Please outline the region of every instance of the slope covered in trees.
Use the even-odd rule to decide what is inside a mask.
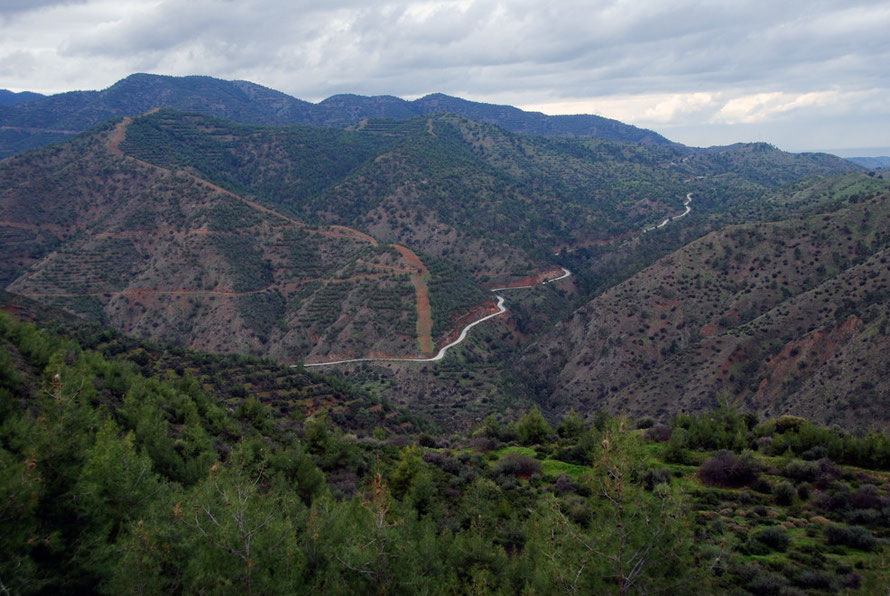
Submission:
[[[533,391],[504,369],[522,346],[549,329],[581,300],[589,299],[699,236],[731,223],[789,216],[809,209],[810,200],[801,197],[779,204],[768,199],[783,185],[801,184],[802,177],[847,171],[853,166],[828,156],[787,154],[765,145],[740,145],[691,156],[671,147],[581,139],[531,137],[453,115],[363,122],[349,130],[249,126],[199,115],[160,110],[108,124],[65,144],[5,160],[0,166],[3,281],[7,289],[77,312],[139,336],[224,353],[252,353],[285,362],[313,362],[377,356],[416,356],[448,341],[458,327],[485,314],[495,300],[483,287],[502,287],[566,265],[574,275],[558,288],[511,294],[509,317],[480,329],[443,367],[397,366],[354,367],[363,386],[460,428],[496,409],[550,398],[541,388],[553,387],[559,351],[524,369],[537,371]],[[640,231],[684,211],[684,198],[694,196],[694,212],[653,234]],[[631,358],[614,370],[630,368]]]
[[[0,102],[0,158],[25,150],[61,140],[117,117],[137,115],[158,107],[201,113],[224,118],[245,124],[276,125],[308,124],[318,126],[345,127],[370,118],[404,119],[419,115],[446,112],[454,113],[526,134],[556,136],[581,136],[682,147],[653,132],[594,115],[555,116],[526,112],[510,106],[497,106],[436,94],[409,101],[390,96],[368,97],[353,95],[337,95],[317,104],[313,104],[247,81],[226,81],[204,76],[175,77],[140,73],[132,75],[101,91],[77,91],[44,97],[35,95],[26,102]]]
[[[851,436],[788,417],[761,422],[728,408],[700,417],[681,416],[661,427],[641,419],[645,432],[600,412],[591,421],[571,412],[552,428],[536,408],[509,422],[489,418],[469,435],[406,434],[398,428],[352,426],[359,434],[345,434],[322,407],[308,415],[282,415],[267,397],[249,392],[227,407],[191,373],[154,374],[110,334],[76,329],[65,336],[13,320],[0,314],[0,512],[5,537],[0,546],[0,583],[12,593],[84,593],[232,591],[265,593],[339,591],[380,593],[574,591],[633,593],[701,591],[751,593],[786,590],[811,593],[842,589],[872,594],[889,580],[883,561],[888,533],[890,440],[882,434]]]

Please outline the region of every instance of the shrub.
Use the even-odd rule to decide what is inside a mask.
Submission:
[[[524,414],[516,424],[516,430],[518,438],[521,444],[526,445],[532,445],[543,442],[548,435],[552,434],[553,430],[544,418],[539,409],[536,407]]]
[[[759,570],[755,576],[746,584],[746,589],[754,594],[763,595],[777,595],[783,593],[786,583],[785,578],[779,575],[765,571]]]
[[[773,492],[772,486],[769,481],[763,478],[759,478],[750,486],[753,490],[759,493],[767,495]]]
[[[721,450],[702,464],[698,473],[700,478],[704,483],[715,486],[738,488],[752,483],[758,478],[760,470],[759,465],[750,453],[737,456],[732,452],[727,450]]]
[[[787,477],[799,482],[804,481],[812,482],[818,478],[821,471],[820,465],[816,462],[811,462],[799,460],[792,460],[787,464],[782,472],[783,476]]]
[[[669,440],[672,433],[672,429],[670,426],[663,424],[658,424],[651,427],[646,431],[645,435],[648,440],[656,442],[665,442]]]
[[[483,453],[487,453],[498,448],[500,444],[497,440],[489,437],[473,437],[467,443],[467,445],[477,451]]]
[[[811,590],[833,590],[837,589],[837,583],[834,577],[827,573],[815,570],[804,570],[795,577],[794,582],[799,587]]]
[[[833,493],[820,493],[815,500],[816,506],[825,511],[832,512],[841,512],[850,509],[850,491],[843,486],[843,489]]]
[[[685,464],[688,462],[688,453],[686,448],[688,443],[687,436],[687,431],[682,428],[678,427],[673,429],[666,447],[663,453],[664,461],[668,463]]]
[[[671,475],[668,469],[663,468],[661,469],[647,469],[642,478],[644,487],[648,491],[652,491],[659,484],[670,484],[671,480]]]
[[[882,503],[880,493],[877,487],[872,484],[863,484],[858,489],[850,498],[850,502],[851,506],[857,509],[881,509]]]
[[[773,489],[776,505],[788,506],[793,503],[796,492],[794,487],[789,481],[779,481]]]
[[[637,421],[636,426],[637,429],[649,429],[653,427],[656,423],[656,422],[652,417],[648,416],[644,416]]]
[[[422,457],[424,462],[435,466],[452,475],[457,475],[461,472],[462,466],[461,462],[457,459],[449,456],[444,453],[435,451],[425,451]]]
[[[566,475],[560,475],[557,479],[554,485],[554,489],[556,493],[561,494],[571,493],[575,493],[576,491],[575,485],[570,477]]]
[[[426,433],[421,433],[417,438],[417,444],[423,447],[432,448],[436,447],[436,443],[435,439]]]
[[[496,464],[494,470],[495,474],[506,476],[519,476],[530,477],[534,474],[540,475],[541,471],[540,463],[536,460],[527,456],[513,453],[508,455]]]
[[[586,429],[585,421],[581,415],[572,410],[570,410],[564,417],[558,428],[558,435],[565,438],[576,438],[581,436]]]
[[[882,520],[882,516],[880,512],[874,509],[856,509],[846,514],[845,521],[850,524],[865,526],[879,524]]]
[[[825,527],[824,532],[829,545],[837,545],[846,546],[866,551],[870,551],[875,548],[877,541],[870,531],[863,527],[855,526],[830,525]]]
[[[753,538],[758,542],[773,550],[782,552],[786,551],[790,541],[788,534],[782,529],[778,527],[770,527],[761,530],[755,534]]]
[[[804,482],[797,486],[797,493],[798,497],[801,501],[805,501],[809,499],[812,491],[812,486],[808,483]]]
[[[827,458],[823,458],[817,462],[820,467],[820,472],[818,478],[818,483],[821,488],[829,485],[835,480],[841,478],[842,472],[838,466],[831,460]]]

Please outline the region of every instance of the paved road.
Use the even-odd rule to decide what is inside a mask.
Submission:
[[[462,343],[466,338],[470,329],[488,320],[506,313],[507,309],[504,305],[505,299],[500,295],[496,293],[498,312],[487,315],[467,325],[461,332],[457,339],[440,349],[436,355],[428,358],[362,358],[316,363],[304,363],[303,367],[317,367],[366,362],[430,362],[439,361],[443,359],[448,350]],[[556,278],[544,281],[540,285],[551,283],[570,277],[571,272],[563,267],[563,274]],[[534,287],[533,285],[516,287],[496,288],[490,291],[495,292],[510,290],[526,289]],[[291,365],[292,369],[300,365]]]
[[[650,227],[643,230],[644,233],[663,227],[669,223],[676,220],[688,215],[691,211],[690,203],[692,202],[692,193],[687,193],[686,197],[686,201],[684,203],[685,211],[679,215],[666,218],[665,220],[655,226]]]

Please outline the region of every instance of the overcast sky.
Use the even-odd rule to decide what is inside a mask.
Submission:
[[[78,89],[101,89],[134,72],[180,75],[199,74],[252,81],[313,102],[337,93],[388,94],[411,98],[437,92],[555,114],[594,113],[658,131],[674,140],[697,146],[746,141],[766,141],[792,151],[855,148],[890,148],[890,0],[626,0],[467,0],[432,2],[349,0],[0,0],[0,88],[50,93]]]

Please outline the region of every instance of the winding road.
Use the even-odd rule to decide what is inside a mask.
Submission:
[[[679,215],[666,218],[665,220],[658,224],[642,230],[643,233],[649,232],[665,226],[669,223],[676,220],[688,215],[691,211],[690,203],[692,202],[692,192],[686,194],[686,199],[684,203],[685,211]]]
[[[448,350],[462,343],[466,338],[471,328],[487,320],[504,314],[507,310],[504,304],[504,298],[496,293],[498,312],[487,315],[467,325],[456,340],[441,348],[436,355],[428,358],[363,358],[314,363],[304,363],[303,367],[316,367],[365,362],[435,362],[443,359]],[[685,211],[679,215],[668,217],[658,224],[642,230],[641,233],[645,233],[659,229],[674,221],[683,218],[691,212],[692,193],[688,192],[684,203]],[[498,292],[533,288],[536,284],[522,286],[495,288],[489,291]],[[562,266],[563,273],[561,276],[541,282],[541,285],[555,282],[569,277],[572,273]],[[291,368],[300,366],[294,363]]]
[[[437,354],[428,358],[360,358],[317,363],[304,363],[303,367],[317,367],[366,362],[433,362],[442,360],[446,354],[448,350],[462,343],[467,337],[470,329],[488,320],[506,313],[507,309],[504,305],[505,300],[502,295],[496,294],[498,312],[489,314],[465,326],[457,339],[441,348]],[[555,278],[543,281],[540,285],[552,283],[569,277],[572,273],[562,266],[563,274]],[[534,287],[534,284],[525,286],[496,288],[489,291],[500,292],[509,290],[528,289]],[[289,367],[293,368],[300,366],[295,364]]]

